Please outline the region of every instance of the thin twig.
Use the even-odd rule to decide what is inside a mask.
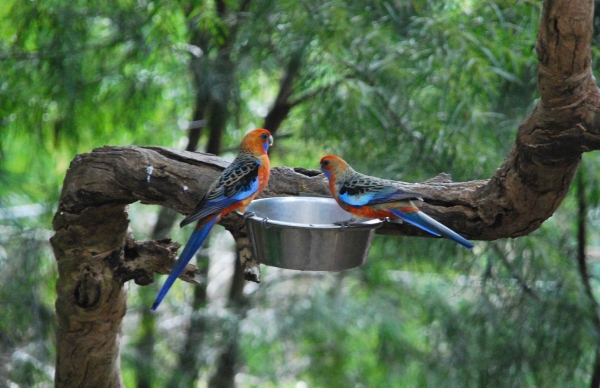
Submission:
[[[509,271],[511,275],[518,283],[521,287],[525,294],[526,294],[534,299],[539,302],[541,300],[538,296],[533,290],[527,283],[525,279],[515,270],[512,264],[508,260],[503,252],[499,248],[497,244],[490,244],[504,265]]]
[[[589,280],[590,278],[587,266],[587,260],[585,250],[587,242],[587,228],[586,226],[587,204],[585,192],[584,168],[579,169],[576,180],[577,184],[578,217],[577,259],[579,272],[586,295],[590,302],[592,310],[592,319],[594,327],[598,336],[600,336],[600,319],[598,302],[594,296],[592,288]],[[600,387],[600,347],[596,346],[593,376],[590,383],[590,387],[595,388]]]

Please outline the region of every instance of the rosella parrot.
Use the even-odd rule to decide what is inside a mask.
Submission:
[[[241,142],[238,154],[234,160],[211,185],[197,207],[180,223],[181,227],[198,220],[196,228],[190,237],[167,279],[158,294],[152,306],[152,310],[156,310],[166,294],[192,257],[202,244],[215,224],[219,222],[220,218],[230,212],[236,210],[244,211],[250,203],[267,185],[270,172],[270,164],[268,156],[268,147],[273,144],[273,139],[269,131],[265,129],[257,129],[248,133]]]
[[[400,219],[408,223],[436,236],[443,236],[461,245],[470,250],[474,245],[466,239],[422,212],[412,203],[411,199],[420,199],[423,195],[416,192],[408,192],[401,189],[391,181],[365,175],[357,172],[344,160],[334,155],[327,155],[320,160],[320,167],[328,179],[331,192],[338,204],[345,210],[361,218],[367,218],[371,219],[380,218]]]

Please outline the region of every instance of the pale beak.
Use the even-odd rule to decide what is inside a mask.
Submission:
[[[270,135],[268,139],[269,143],[269,146],[272,146],[273,144],[273,137]]]

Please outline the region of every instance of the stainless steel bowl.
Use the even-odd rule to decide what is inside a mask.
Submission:
[[[281,268],[311,271],[339,271],[356,267],[365,263],[374,233],[375,229],[383,223],[379,220],[371,220],[356,226],[341,227],[333,223],[350,220],[353,216],[338,206],[333,198],[298,197],[278,197],[255,200],[246,208],[245,224],[247,228],[255,256],[260,263]]]

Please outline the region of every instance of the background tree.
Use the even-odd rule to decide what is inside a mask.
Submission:
[[[399,4],[380,1],[367,7],[361,2],[314,7],[293,2],[266,2],[221,4],[209,1],[198,5],[145,3],[95,6],[58,2],[2,6],[1,73],[7,76],[0,86],[1,206],[11,209],[3,211],[1,304],[8,313],[2,320],[2,379],[31,385],[52,379],[53,351],[51,315],[56,273],[44,239],[66,167],[75,154],[106,144],[159,144],[181,149],[193,143],[185,131],[202,116],[230,112],[220,119],[225,150],[239,140],[247,128],[259,126],[277,106],[290,107],[283,132],[293,136],[278,141],[273,164],[315,166],[320,155],[328,151],[352,156],[357,169],[395,179],[419,181],[446,170],[457,180],[491,177],[509,150],[517,126],[534,101],[536,58],[533,49],[540,8],[526,2],[483,2],[469,6],[460,2]],[[208,323],[200,355],[200,379],[212,375],[217,352],[234,342],[219,339],[228,333],[239,333],[241,358],[232,369],[241,385],[278,385],[303,380],[320,387],[340,384],[387,385],[405,383],[440,385],[579,385],[590,380],[597,344],[594,313],[595,265],[581,266],[581,237],[577,246],[576,217],[583,201],[573,196],[536,232],[526,238],[479,244],[474,255],[467,255],[442,242],[419,239],[377,237],[368,266],[338,275],[309,275],[266,269],[259,289],[246,288],[251,301],[244,319],[221,308],[216,293],[192,317],[203,316]],[[190,319],[190,286],[174,289],[170,311],[159,318],[153,385],[164,386],[171,377],[177,349],[187,342],[178,334]],[[138,288],[133,286],[125,326],[122,378],[133,384],[136,365],[127,345],[136,335],[137,318],[147,306]],[[593,256],[597,232],[594,155],[587,155],[588,259]],[[155,217],[136,206],[130,208],[135,237],[147,235]],[[200,99],[201,85],[227,88],[229,92],[206,91],[228,101],[215,108]],[[197,135],[206,142],[217,126],[206,121],[208,133]],[[208,275],[208,290],[220,283],[216,277]],[[32,203],[42,205],[27,209],[14,206]],[[212,264],[225,254],[210,255]],[[221,66],[229,79],[212,68]]]

